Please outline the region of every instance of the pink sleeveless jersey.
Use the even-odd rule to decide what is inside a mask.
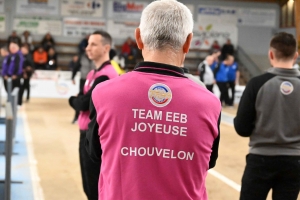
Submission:
[[[99,200],[185,200],[189,199],[206,200],[207,196],[205,182],[213,143],[218,134],[218,120],[221,110],[220,101],[209,91],[186,78],[134,71],[126,74],[121,77],[97,86],[92,93],[92,98],[97,114],[97,120],[102,151],[102,162],[99,183]]]
[[[110,65],[105,65],[101,70],[97,71],[93,70],[89,72],[86,78],[86,81],[83,89],[83,93],[85,94],[89,91],[93,84],[95,80],[96,79],[101,76],[106,76],[110,79],[117,77],[118,77],[118,75],[112,65],[108,64]],[[90,122],[89,115],[89,111],[81,111],[79,116],[78,118],[78,122],[80,130],[87,130],[88,128],[88,123]]]

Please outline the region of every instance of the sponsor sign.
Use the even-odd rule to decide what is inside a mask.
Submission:
[[[64,24],[63,35],[66,36],[83,37],[87,35],[92,33],[97,30],[106,30],[106,23],[104,20],[94,19],[89,19],[71,18],[64,18],[63,23]]]
[[[34,15],[59,15],[59,0],[17,0],[16,3],[16,12],[17,14]]]
[[[231,24],[235,24],[237,23],[238,15],[238,9],[233,7],[217,6],[207,6],[201,5],[198,7],[198,11],[197,22],[200,23],[212,23],[217,24],[215,23],[220,23],[225,24],[223,23]]]
[[[198,10],[197,22],[202,23],[225,24],[231,24],[243,26],[254,26],[275,27],[276,25],[276,10],[274,9],[247,8],[241,8],[221,6],[217,6],[199,5]]]
[[[5,16],[6,15],[0,14],[0,32],[5,32],[6,29],[5,28],[6,23]]]
[[[30,31],[32,34],[36,34],[43,35],[49,32],[51,32],[52,35],[61,35],[62,33],[62,24],[61,20],[48,19],[44,18],[33,18],[35,17],[29,18],[19,18],[19,17],[14,19],[13,28],[15,30],[20,33],[26,30]]]
[[[228,25],[216,24],[199,24],[199,23],[194,25],[194,35],[191,46],[192,49],[210,49],[212,44],[216,40],[220,43],[218,44],[223,44],[228,40],[226,39],[230,39],[232,44],[236,47],[237,45],[238,33],[236,25],[226,24]]]
[[[118,1],[111,1],[109,5],[109,17],[115,19],[124,19],[139,20],[141,16],[141,14],[143,10],[148,4],[148,2],[140,2]]]
[[[109,20],[107,26],[108,24],[108,31],[114,39],[115,38],[124,39],[130,37],[135,38],[135,29],[139,26],[139,22],[135,21],[123,21],[113,20]]]
[[[240,9],[239,12],[238,21],[238,25],[243,26],[255,26],[272,27],[276,27],[276,20],[277,16],[276,15],[276,10],[272,9]]]
[[[61,15],[66,16],[76,16],[98,17],[102,17],[103,15],[103,0],[85,1],[87,0],[62,0],[61,3]]]

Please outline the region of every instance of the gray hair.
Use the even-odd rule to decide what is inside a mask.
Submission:
[[[179,50],[184,44],[186,40],[188,35],[193,32],[193,17],[191,12],[186,6],[181,3],[174,0],[158,0],[151,3],[143,10],[141,18],[140,26],[141,38],[146,48],[150,50],[161,50],[165,48],[171,48],[175,50]]]

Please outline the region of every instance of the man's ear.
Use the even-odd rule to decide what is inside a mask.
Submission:
[[[106,44],[105,46],[105,50],[106,52],[110,52],[111,46],[112,45]]]
[[[295,63],[299,55],[297,51],[294,56],[293,61]]]
[[[274,60],[274,53],[271,48],[270,50],[269,48],[268,56],[270,60]]]
[[[183,46],[183,51],[184,53],[188,53],[189,51],[189,50],[191,43],[193,35],[193,33],[190,33],[187,37],[187,38]]]
[[[144,47],[143,41],[142,41],[140,33],[140,28],[136,28],[135,33],[135,35],[136,43],[139,49],[142,50]]]

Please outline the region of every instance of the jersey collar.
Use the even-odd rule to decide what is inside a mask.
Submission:
[[[160,63],[150,62],[139,62],[135,67],[134,71],[149,73],[159,74],[171,76],[187,78],[184,76],[184,72],[182,68],[171,65],[164,64]]]
[[[94,71],[99,71],[105,67],[107,65],[111,65],[111,62],[109,61],[105,61],[99,68]]]

